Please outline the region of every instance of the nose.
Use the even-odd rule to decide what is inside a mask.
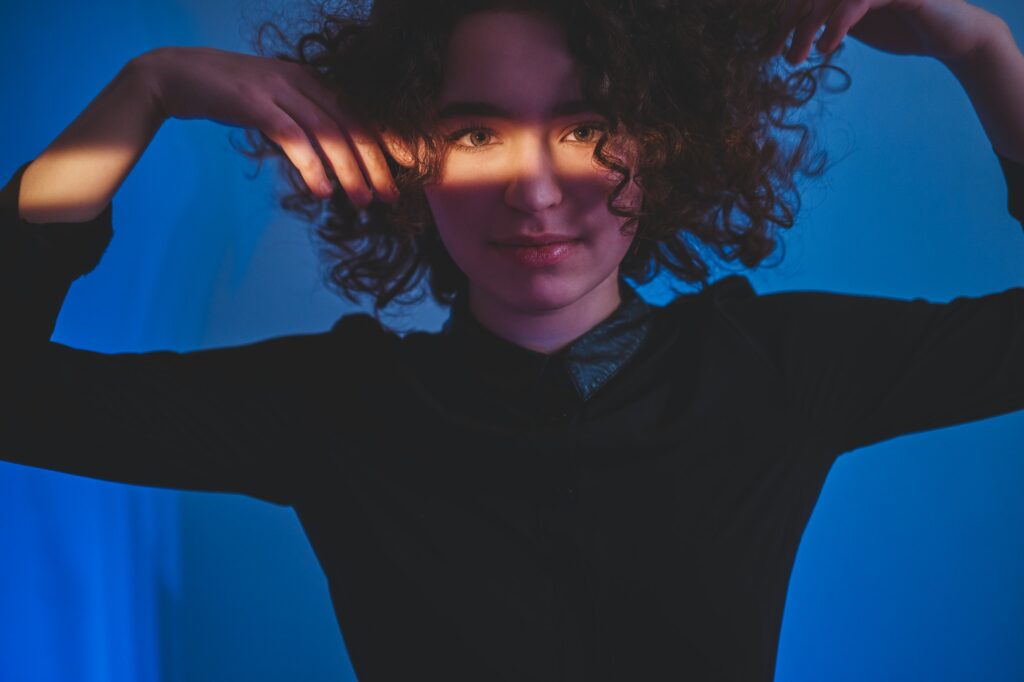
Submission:
[[[506,188],[505,199],[507,204],[524,212],[536,213],[557,205],[562,201],[561,183],[547,143],[542,136],[524,135],[524,139],[518,147],[510,180]]]

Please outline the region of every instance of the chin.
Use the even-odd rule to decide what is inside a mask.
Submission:
[[[484,284],[480,285],[487,295],[498,299],[508,306],[524,311],[538,312],[557,309],[570,305],[578,300],[594,287],[575,277],[536,274],[518,281],[518,286],[513,288],[508,280],[490,285]]]

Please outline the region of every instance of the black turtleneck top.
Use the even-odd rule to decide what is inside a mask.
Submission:
[[[240,493],[295,509],[323,568],[353,666],[361,682],[408,680],[609,682],[625,680],[769,681],[773,675],[787,587],[800,538],[834,459],[846,451],[897,436],[1024,408],[1024,287],[942,303],[806,291],[759,295],[736,274],[663,306],[648,305],[623,279],[623,302],[614,313],[564,349],[549,356],[509,343],[478,323],[460,298],[441,332],[395,334],[364,313],[346,314],[328,331],[192,352],[97,353],[49,340],[71,281],[95,267],[112,235],[111,208],[88,223],[32,225],[18,219],[17,198],[22,166],[0,194],[0,302],[6,317],[0,402],[0,457],[9,461],[112,481],[179,489]],[[1024,222],[1024,166],[1001,157],[1013,217]]]

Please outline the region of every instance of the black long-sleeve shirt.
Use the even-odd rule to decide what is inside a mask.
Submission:
[[[18,220],[17,199],[22,166],[0,194],[0,307],[5,317],[0,398],[0,459],[113,481],[203,491],[236,492],[294,508],[321,563],[355,671],[362,682],[431,679],[455,681],[772,680],[788,580],[799,541],[832,463],[842,452],[897,436],[1024,408],[1024,287],[942,303],[806,291],[757,295],[743,276],[732,276],[663,306],[649,305],[623,280],[623,303],[611,316],[561,351],[549,356],[512,344],[479,325],[460,299],[441,332],[396,335],[364,313],[346,314],[327,332],[273,338],[245,345],[189,352],[101,353],[77,349],[49,340],[70,282],[95,267],[112,235],[112,208],[88,223],[33,225]],[[1024,166],[1001,157],[1012,215],[1024,224]]]

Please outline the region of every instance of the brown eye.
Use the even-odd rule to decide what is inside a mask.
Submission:
[[[482,131],[475,131],[469,134],[469,138],[471,141],[479,142],[480,145],[485,144],[489,136],[488,132]],[[473,144],[473,146],[479,146],[479,145]]]
[[[594,132],[592,128],[586,127],[581,127],[576,129],[577,137],[579,137],[579,131],[585,131],[585,133],[583,136],[584,139],[581,141],[589,141],[593,136]],[[589,135],[586,133],[590,133]]]
[[[455,132],[448,137],[450,142],[455,143],[455,147],[463,151],[482,151],[493,144],[494,131],[481,125],[473,124]]]
[[[576,141],[580,143],[593,143],[600,137],[600,133],[604,130],[604,126],[597,124],[584,124],[573,129],[572,133],[577,139]]]

